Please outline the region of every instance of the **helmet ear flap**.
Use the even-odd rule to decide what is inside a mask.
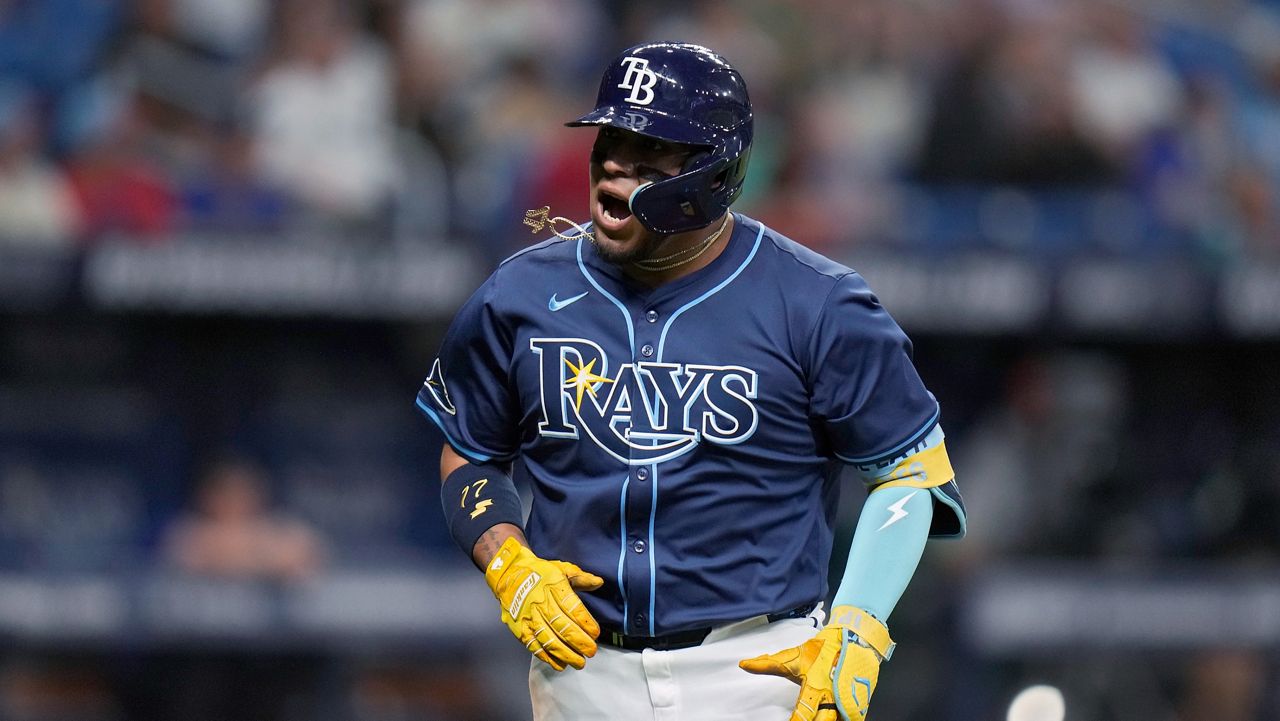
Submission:
[[[686,159],[682,166],[681,173],[687,173],[694,169],[707,158],[711,155],[710,151],[703,149],[694,152]]]
[[[712,157],[712,151],[709,149],[698,151],[692,154],[685,162],[682,167],[681,173],[688,173],[694,170],[699,166],[708,162],[708,159]],[[713,193],[723,185],[729,172],[729,167],[722,168],[708,179],[707,188]]]
[[[706,227],[728,208],[729,200],[713,188],[714,182],[723,175],[730,164],[725,159],[710,152],[700,152],[686,162],[684,171],[678,176],[641,186],[630,196],[629,205],[634,215],[650,230],[663,234],[674,234]]]

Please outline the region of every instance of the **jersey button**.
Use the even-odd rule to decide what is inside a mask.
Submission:
[[[645,542],[641,539],[637,539],[633,544],[632,548],[635,553],[639,554],[643,554],[645,550],[646,546]]]
[[[646,357],[651,357],[654,352],[654,347],[650,344],[645,344],[641,349],[641,354]]]
[[[655,323],[658,319],[659,315],[657,311],[651,309],[646,312],[645,317],[648,323]]]
[[[646,623],[646,618],[645,614],[641,613],[637,613],[634,617],[634,622],[636,626],[642,626]]]
[[[641,467],[637,469],[635,476],[638,480],[643,481],[647,480],[649,473],[646,467]]]

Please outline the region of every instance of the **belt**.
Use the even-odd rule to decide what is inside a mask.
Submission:
[[[625,650],[637,651],[647,649],[666,651],[688,648],[699,646],[712,631],[712,626],[656,636],[628,635],[613,629],[603,628],[598,642]],[[766,616],[767,623],[788,619],[805,617],[817,606],[815,602],[806,605]]]

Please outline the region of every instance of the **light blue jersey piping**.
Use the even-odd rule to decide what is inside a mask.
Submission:
[[[450,446],[465,456],[473,462],[481,464],[487,463],[494,459],[492,456],[488,456],[471,451],[467,449],[457,442],[449,433],[445,425],[434,411],[420,399],[416,399],[416,404],[441,430]]]
[[[736,270],[721,282],[698,297],[676,310],[667,320],[660,335],[656,357],[658,363],[662,362],[666,337],[674,321],[682,314],[720,291],[738,277],[754,258],[760,246],[765,227],[761,224],[751,250]],[[650,584],[649,633],[655,636],[655,623],[654,614],[656,594],[656,567],[654,538],[659,479],[656,465],[653,465],[653,483],[651,491],[651,507],[648,534],[648,542],[650,570]]]
[[[624,569],[627,547],[627,531],[626,500],[630,477],[629,472],[622,485],[620,496],[620,548],[617,575],[618,587],[623,599],[623,631],[630,631],[629,602],[625,587]],[[576,249],[577,263],[580,271],[590,284],[594,288],[612,303],[622,313],[626,326],[631,357],[635,354],[634,330],[631,316],[624,304],[600,285],[588,271],[583,258],[583,248],[584,238],[579,238]]]

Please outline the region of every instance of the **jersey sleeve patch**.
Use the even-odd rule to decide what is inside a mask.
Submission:
[[[456,415],[456,410],[449,395],[441,369],[441,359],[436,358],[429,374],[424,382],[424,386],[419,394],[419,398],[424,401],[430,401],[440,410],[450,415]]]

